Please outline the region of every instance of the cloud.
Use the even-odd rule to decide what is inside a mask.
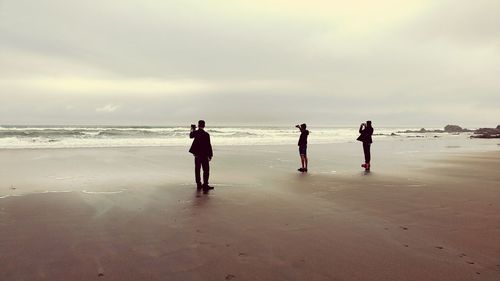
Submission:
[[[497,28],[500,24],[500,18],[498,14],[500,10],[500,2],[495,0],[482,0],[478,1],[456,0],[437,1],[433,6],[432,10],[409,23],[406,28],[407,34],[417,40],[429,40],[435,43],[444,42],[460,47],[467,47],[472,48],[480,46],[492,46],[496,47],[497,51],[500,43],[500,30]]]
[[[61,93],[67,95],[80,95],[109,94],[114,95],[143,94],[184,95],[194,93],[201,93],[211,91],[212,87],[209,82],[186,80],[175,80],[171,81],[155,79],[114,79],[75,77],[66,77],[27,77],[16,79],[0,79],[0,87],[14,89],[25,89],[35,91],[42,91],[54,93]]]
[[[288,122],[303,117],[313,123],[356,124],[367,116],[387,124],[426,125],[419,122],[446,122],[446,118],[456,118],[468,123],[475,111],[474,124],[493,122],[495,108],[500,105],[499,93],[500,62],[498,0],[464,1],[398,1],[394,0],[372,1],[287,1],[281,0],[259,1],[194,1],[124,0],[118,5],[112,0],[73,2],[58,0],[37,1],[19,0],[0,1],[0,117],[4,122],[89,123],[182,123],[201,114],[217,122],[258,123]],[[121,105],[111,114],[104,114],[106,106]]]
[[[111,113],[116,111],[120,106],[111,104],[108,104],[104,106],[99,108],[96,108],[96,111],[99,112]]]

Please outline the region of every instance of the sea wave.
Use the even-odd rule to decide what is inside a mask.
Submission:
[[[0,131],[0,138],[17,137],[25,138],[42,137],[60,137],[67,136],[71,137],[78,136],[84,136],[86,133],[78,130],[59,130],[47,129],[45,130],[4,130]]]
[[[43,127],[27,126],[1,126],[0,131],[0,148],[66,148],[89,147],[119,147],[142,146],[188,146],[192,140],[188,137],[190,131],[189,127],[155,127],[141,126],[119,127],[91,127],[87,126],[77,127],[47,126]],[[251,145],[296,144],[300,132],[295,128],[269,127],[217,127],[206,129],[211,135],[213,145]],[[357,128],[314,128],[310,128],[309,143],[334,143],[355,141],[358,135]],[[414,128],[390,128],[384,129],[376,128],[377,138],[392,138],[391,133],[401,130]]]

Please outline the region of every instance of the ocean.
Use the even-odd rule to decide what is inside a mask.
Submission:
[[[68,148],[101,147],[142,147],[165,146],[187,146],[192,142],[189,138],[190,127],[167,126],[163,127],[133,126],[128,127],[124,126],[0,126],[0,148],[4,149],[27,148]],[[298,128],[291,127],[226,127],[207,127],[213,145],[264,145],[295,144],[299,136]],[[358,127],[311,127],[308,141],[312,144],[343,143],[354,141],[358,135]],[[397,132],[408,130],[416,130],[420,128],[375,128],[374,136],[377,140],[407,138],[424,138],[447,137],[448,133],[429,133],[423,134],[419,133],[401,134]]]

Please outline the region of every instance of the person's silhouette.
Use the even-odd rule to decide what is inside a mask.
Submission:
[[[210,140],[210,135],[204,130],[205,126],[205,120],[199,120],[198,125],[198,130],[196,130],[196,125],[191,125],[190,138],[194,139],[189,152],[193,154],[195,159],[195,178],[198,190],[201,190],[203,187],[204,192],[209,192],[207,191],[214,188],[209,185],[209,169],[210,171],[209,163],[213,156],[213,152]],[[201,183],[200,170],[203,167],[203,184]]]
[[[370,150],[372,142],[372,135],[374,130],[372,126],[371,121],[367,121],[366,123],[362,123],[360,126],[359,131],[360,135],[357,139],[357,140],[362,142],[363,144],[363,148],[365,160],[365,164],[360,165],[365,168],[366,172],[370,170],[370,166],[371,156]]]
[[[308,170],[307,146],[307,138],[309,134],[309,131],[305,128],[307,127],[305,123],[300,125],[296,125],[297,129],[298,127],[300,131],[301,132],[298,143],[299,149],[299,153],[301,161],[301,165],[302,167],[298,169],[298,171],[303,172],[307,172]]]

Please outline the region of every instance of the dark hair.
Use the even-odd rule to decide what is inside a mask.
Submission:
[[[203,120],[199,120],[198,123],[198,127],[203,128],[205,127],[205,121]]]
[[[367,121],[367,123],[366,121],[367,127],[371,127],[372,125],[371,124],[372,122],[371,121]]]
[[[307,126],[304,122],[302,125],[301,123],[301,127],[302,129],[306,129]]]

